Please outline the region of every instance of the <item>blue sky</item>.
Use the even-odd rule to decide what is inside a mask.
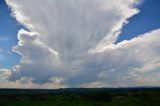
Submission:
[[[129,24],[125,25],[123,28],[121,35],[120,34],[118,41],[116,42],[119,42],[126,39],[127,40],[128,40],[138,35],[140,35],[153,30],[156,29],[160,28],[160,1],[158,0],[145,0],[142,4],[137,7],[140,9],[140,13],[128,19],[129,20]]]
[[[160,67],[160,47],[159,43],[160,23],[160,0],[142,0],[143,2],[139,5],[135,7],[136,0],[111,0],[109,4],[107,0],[95,0],[91,1],[71,0],[62,1],[58,0],[34,0],[0,0],[0,72],[7,76],[8,74],[6,83],[9,81],[16,81],[17,84],[22,85],[27,83],[32,85],[26,85],[33,87],[39,87],[44,84],[44,87],[48,86],[52,88],[53,83],[60,84],[56,87],[67,86],[73,87],[86,86],[118,86],[136,86],[149,84],[150,85],[160,85],[160,73],[157,71]],[[129,23],[123,26],[122,26],[126,19],[127,19]],[[115,32],[119,32],[119,31],[123,32],[117,37]],[[14,53],[11,49],[15,46]],[[19,38],[16,37],[19,31]],[[137,9],[141,11],[137,14]],[[14,10],[14,14],[12,13],[11,9]],[[0,86],[1,84],[1,75],[0,77]],[[10,15],[13,14],[15,18]],[[114,43],[116,38],[116,45]],[[15,21],[19,19],[19,22]],[[144,35],[140,37],[136,36]]]
[[[3,51],[4,52],[0,53],[1,57],[0,62],[0,68],[7,68],[5,67],[9,68],[13,66],[14,65],[19,63],[20,55],[19,57],[16,53],[12,52],[12,47],[16,45],[18,41],[17,38],[17,33],[18,31],[21,27],[15,19],[11,17],[11,12],[9,8],[7,6],[4,0],[0,0],[0,40],[1,38],[0,43],[0,47]]]

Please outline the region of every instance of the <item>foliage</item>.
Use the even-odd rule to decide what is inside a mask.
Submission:
[[[160,106],[159,99],[160,101],[160,90],[158,89],[121,89],[123,90],[118,89],[114,90],[102,89],[78,89],[80,90],[75,89],[71,90],[72,89],[65,90],[67,89],[64,89],[60,90],[44,90],[40,91],[36,90],[24,90],[22,93],[21,90],[17,90],[16,92],[13,90],[9,92],[7,92],[7,90],[3,92],[0,89],[0,106]]]

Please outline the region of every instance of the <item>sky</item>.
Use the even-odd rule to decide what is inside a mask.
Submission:
[[[0,88],[51,88],[74,87],[117,87],[140,86],[160,86],[160,42],[160,20],[159,22],[160,16],[160,1],[156,0],[109,0],[69,0],[65,1],[61,0],[14,0],[1,0],[0,3]]]
[[[22,26],[11,16],[11,12],[7,5],[6,6],[5,0],[0,0],[0,51],[1,49],[0,56],[0,68],[9,68],[13,66],[14,65],[19,63],[20,56],[13,52],[12,51],[12,47],[16,45],[18,40],[17,41],[17,36],[16,36],[18,31]]]

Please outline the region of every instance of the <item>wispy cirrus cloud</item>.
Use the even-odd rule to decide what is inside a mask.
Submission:
[[[5,58],[3,54],[0,54],[0,61],[6,60],[5,59]]]
[[[3,51],[2,47],[1,49],[0,47],[0,53],[4,52]]]
[[[9,39],[8,37],[0,37],[0,41],[5,41]]]

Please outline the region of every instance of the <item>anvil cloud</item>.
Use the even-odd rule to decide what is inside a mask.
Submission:
[[[12,9],[12,16],[16,18],[18,22],[22,24],[25,28],[20,30],[18,34],[18,42],[17,46],[13,47],[13,51],[17,52],[21,57],[20,64],[15,66],[11,69],[1,69],[0,72],[4,74],[4,76],[0,76],[4,82],[5,87],[9,85],[16,87],[40,87],[46,88],[69,87],[111,87],[128,86],[151,85],[158,85],[160,80],[158,70],[160,67],[160,35],[160,30],[156,30],[139,36],[128,41],[123,41],[115,45],[115,43],[122,29],[123,25],[128,23],[126,20],[139,12],[136,6],[139,2],[135,0],[6,0],[7,5]]]

